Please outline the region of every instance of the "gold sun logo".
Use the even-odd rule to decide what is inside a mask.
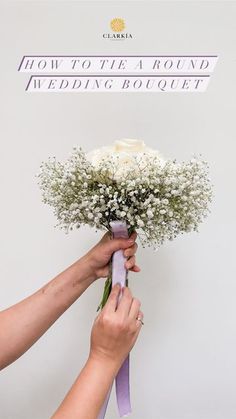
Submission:
[[[124,30],[125,28],[125,23],[123,19],[121,18],[115,18],[113,19],[112,19],[110,23],[111,29],[115,32],[120,32]]]

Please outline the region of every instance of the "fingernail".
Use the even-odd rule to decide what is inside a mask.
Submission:
[[[134,239],[129,239],[128,242],[130,243],[134,243]]]

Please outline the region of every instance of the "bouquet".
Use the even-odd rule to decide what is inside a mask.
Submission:
[[[195,156],[188,161],[179,163],[175,160],[164,159],[159,152],[148,147],[140,140],[130,139],[116,140],[112,146],[108,146],[86,153],[79,147],[75,147],[66,162],[60,162],[54,157],[41,164],[38,176],[44,202],[52,207],[57,220],[57,225],[67,232],[82,225],[89,225],[97,230],[108,230],[113,237],[121,236],[126,237],[136,230],[142,246],[151,246],[156,250],[165,242],[174,238],[186,232],[197,231],[199,225],[209,213],[209,204],[212,198],[212,188],[208,173],[208,164],[199,156]],[[104,307],[110,292],[112,284],[119,282],[128,284],[127,273],[124,267],[124,259],[122,251],[118,251],[112,256],[110,274],[105,283],[104,292],[99,308]],[[128,373],[129,364],[127,359],[118,374],[116,381],[118,405],[121,416],[130,412]],[[106,413],[104,408],[101,417]]]

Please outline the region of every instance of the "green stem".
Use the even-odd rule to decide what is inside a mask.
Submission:
[[[97,309],[97,311],[102,310],[106,303],[108,298],[111,291],[112,283],[112,279],[109,275],[105,282],[103,294],[102,299]]]

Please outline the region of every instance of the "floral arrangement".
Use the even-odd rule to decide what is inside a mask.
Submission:
[[[146,146],[143,141],[131,139],[118,140],[111,146],[105,147],[86,153],[79,147],[74,147],[73,151],[69,157],[64,163],[57,161],[55,157],[51,158],[46,162],[42,163],[38,176],[44,202],[52,207],[58,222],[58,226],[68,231],[74,228],[78,228],[82,225],[89,225],[98,229],[110,231],[113,237],[127,237],[133,230],[137,230],[142,246],[153,246],[156,250],[167,240],[171,240],[183,232],[197,231],[199,225],[209,213],[209,204],[212,198],[212,189],[208,174],[208,163],[199,157],[192,158],[189,162],[178,163],[174,160],[164,160],[159,152]],[[106,280],[102,300],[98,308],[103,308],[109,295],[113,283],[120,282],[127,285],[127,272],[124,267],[124,257],[122,251],[117,250],[112,256],[110,274]],[[116,381],[117,399],[120,416],[127,415],[131,410],[129,391],[129,356],[127,358],[117,374]],[[109,397],[109,393],[98,418],[104,418]]]
[[[74,228],[78,228],[84,223],[97,229],[110,230],[110,222],[116,220],[126,220],[130,234],[133,229],[138,231],[140,240],[143,246],[152,246],[156,249],[166,241],[174,239],[178,234],[198,230],[199,225],[207,215],[209,211],[208,207],[212,196],[212,190],[208,174],[208,165],[206,161],[196,157],[187,162],[178,163],[174,160],[164,160],[158,152],[145,146],[143,141],[127,139],[118,141],[112,146],[99,149],[86,154],[80,147],[75,147],[69,158],[63,163],[57,161],[55,157],[46,162],[42,163],[39,175],[39,182],[42,190],[44,203],[49,204],[53,209],[59,226],[67,231]]]

